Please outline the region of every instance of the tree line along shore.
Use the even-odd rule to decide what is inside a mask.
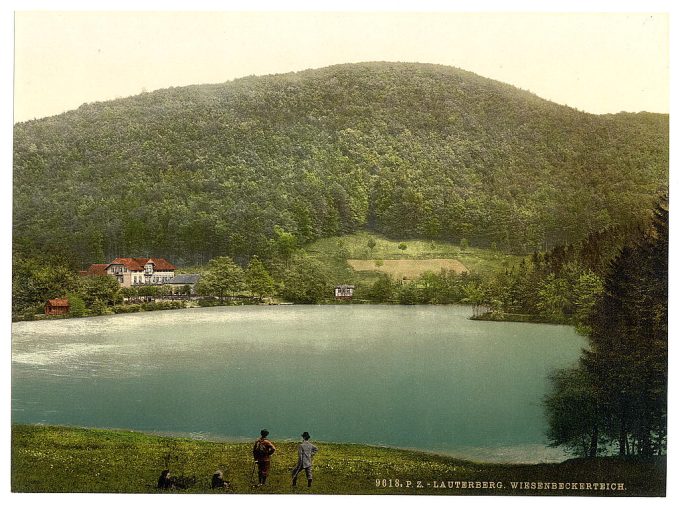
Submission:
[[[574,324],[585,316],[601,288],[601,280],[606,270],[606,262],[622,238],[619,233],[604,232],[576,245],[560,246],[550,251],[525,257],[473,246],[465,239],[459,243],[413,239],[405,240],[391,239],[368,231],[320,240],[307,245],[299,245],[290,233],[279,230],[270,255],[265,258],[255,256],[241,262],[225,256],[214,258],[204,265],[181,267],[181,273],[197,273],[201,279],[193,288],[158,286],[121,287],[113,277],[77,274],[79,269],[55,257],[13,259],[13,284],[12,317],[15,321],[42,318],[47,299],[69,298],[70,310],[64,317],[96,316],[104,314],[173,309],[188,307],[269,303],[332,304],[347,303],[414,304],[465,304],[474,306],[476,318]],[[340,284],[353,286],[352,300],[337,300],[333,289]]]

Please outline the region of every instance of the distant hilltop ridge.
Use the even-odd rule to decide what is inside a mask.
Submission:
[[[224,254],[240,258],[267,253],[276,227],[293,234],[300,243],[366,228],[390,236],[468,241],[473,245],[522,253],[584,238],[590,232],[613,226],[630,227],[646,217],[657,194],[668,188],[668,115],[652,113],[593,115],[553,103],[526,91],[455,68],[440,65],[378,62],[340,65],[286,74],[242,78],[222,84],[177,87],[110,101],[89,104],[57,116],[16,124],[14,132],[14,246],[16,254],[60,253],[82,264],[113,258],[119,253],[152,252],[186,265]]]

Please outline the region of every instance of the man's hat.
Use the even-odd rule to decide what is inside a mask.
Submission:
[[[261,432],[260,431],[262,437],[264,437],[268,436],[269,432],[267,429],[262,429]]]
[[[310,437],[309,433],[306,430],[301,436],[305,439],[309,439]]]

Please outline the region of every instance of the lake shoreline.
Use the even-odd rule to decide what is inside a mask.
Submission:
[[[58,315],[54,316],[36,315],[32,320],[11,318],[13,323],[23,322],[53,320],[65,320],[87,318],[98,316],[106,316],[123,315],[133,313],[149,313],[159,311],[163,311],[204,308],[254,306],[303,306],[308,304],[298,304],[290,302],[264,302],[238,301],[238,303],[219,303],[208,305],[193,304],[188,306],[147,309],[140,307],[124,311],[104,313],[99,315],[76,316]],[[536,315],[530,315],[507,313],[494,313],[488,312],[477,315],[471,314],[469,320],[495,322],[526,323],[553,325],[573,325],[569,323],[546,319]],[[441,304],[402,304],[395,302],[380,302],[376,303],[367,301],[329,301],[313,304],[319,306],[358,306],[373,305],[396,306],[428,306],[437,307],[448,306],[465,307],[470,305],[463,303]],[[179,302],[159,300],[161,302]]]
[[[537,315],[533,315],[510,313],[501,313],[503,312],[496,313],[489,312],[470,317],[470,320],[496,322],[527,323],[553,325],[574,325],[567,322],[563,322],[547,319]]]
[[[440,307],[444,306],[459,307],[471,307],[467,304],[463,303],[439,304],[403,304],[396,302],[388,302],[352,301],[345,300],[327,301],[311,304],[287,302],[256,302],[246,299],[230,302],[220,303],[216,301],[208,305],[198,303],[194,301],[186,301],[192,304],[182,307],[174,306],[152,308],[153,306],[146,308],[138,304],[129,304],[130,310],[112,311],[104,313],[79,316],[63,315],[36,315],[31,319],[12,317],[12,323],[41,321],[66,320],[131,314],[138,313],[151,313],[159,311],[167,311],[208,308],[227,308],[249,306],[267,307],[274,306],[293,306],[297,307],[304,306],[368,306],[423,306]],[[182,301],[159,299],[155,302],[162,304]]]
[[[574,459],[558,463],[526,464],[499,464],[468,461],[427,452],[354,444],[318,442],[319,452],[315,458],[313,489],[291,487],[289,469],[295,463],[297,443],[292,441],[276,441],[278,449],[272,460],[272,471],[266,487],[253,487],[250,442],[219,442],[160,436],[139,432],[55,426],[12,424],[12,492],[157,493],[156,480],[161,470],[169,468],[173,476],[190,481],[185,489],[176,489],[177,493],[216,493],[209,486],[210,475],[219,468],[231,483],[230,493],[255,494],[267,493],[480,495],[665,496],[665,456],[646,461],[614,458]]]

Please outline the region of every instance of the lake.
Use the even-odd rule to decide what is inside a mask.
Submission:
[[[269,428],[272,440],[297,440],[302,431],[309,431],[313,440],[373,444],[440,452],[478,460],[527,462],[563,460],[563,452],[545,446],[546,421],[541,403],[548,387],[547,376],[553,369],[575,364],[586,341],[569,326],[472,321],[469,306],[420,306],[332,305],[328,306],[254,306],[203,308],[62,320],[13,323],[12,328],[12,420],[16,423],[39,423],[125,429],[184,436],[238,440],[255,439],[263,427]]]

